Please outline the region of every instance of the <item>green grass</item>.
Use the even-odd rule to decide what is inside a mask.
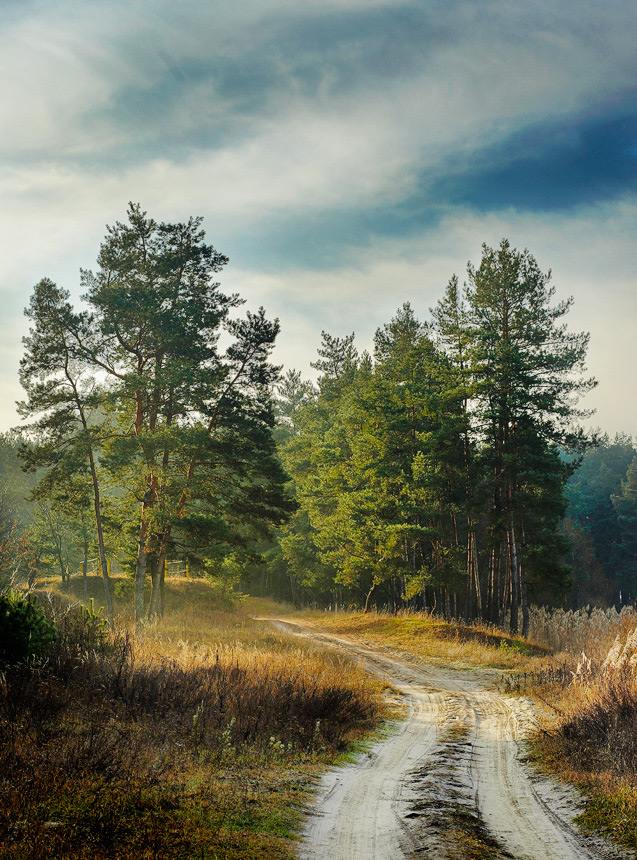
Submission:
[[[577,818],[578,822],[585,830],[606,835],[622,846],[637,852],[637,786],[628,784],[624,781],[598,777],[590,777],[577,783],[586,800],[586,810]]]

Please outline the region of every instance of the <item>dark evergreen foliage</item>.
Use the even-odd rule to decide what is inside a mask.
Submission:
[[[528,251],[518,252],[504,240],[496,250],[484,246],[480,267],[468,267],[468,281],[463,290],[454,276],[433,314],[433,326],[418,321],[407,304],[376,334],[374,356],[358,355],[351,335],[341,339],[323,333],[320,354],[318,392],[309,404],[295,407],[294,434],[289,434],[282,453],[302,508],[281,538],[281,547],[295,581],[311,594],[334,603],[345,589],[345,598],[368,606],[373,602],[396,607],[409,605],[504,624],[507,614],[512,631],[518,630],[518,612],[522,611],[523,633],[528,627],[528,600],[562,600],[570,588],[570,572],[563,558],[569,544],[559,526],[566,509],[564,488],[589,440],[573,425],[585,414],[577,410],[577,398],[596,383],[583,377],[588,335],[569,333],[561,321],[572,302],[554,302],[554,288]]]
[[[47,619],[45,614],[33,598],[25,598],[14,592],[0,594],[0,667],[23,664],[44,655],[55,639],[55,625]]]
[[[81,272],[90,311],[74,312],[67,293],[45,278],[37,285],[27,313],[32,323],[20,376],[29,398],[22,406],[23,414],[37,419],[31,427],[31,445],[24,449],[27,463],[47,469],[37,491],[60,510],[62,505],[82,507],[88,479],[92,487],[100,556],[105,579],[107,575],[103,522],[110,528],[114,546],[135,571],[135,610],[138,623],[146,617],[144,585],[149,574],[153,585],[148,617],[162,614],[165,569],[169,558],[182,557],[203,571],[235,552],[253,560],[255,543],[286,519],[295,506],[283,491],[286,478],[276,453],[271,392],[280,372],[268,359],[280,326],[261,310],[239,319],[230,315],[243,302],[236,296],[224,295],[216,278],[228,259],[206,243],[200,217],[178,224],[156,223],[137,205],[130,204],[127,222],[110,226],[99,253],[97,270]],[[220,334],[225,331],[229,337],[228,347],[220,349]]]

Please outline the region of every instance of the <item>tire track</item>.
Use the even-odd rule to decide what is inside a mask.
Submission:
[[[595,837],[586,837],[579,833],[573,821],[579,810],[574,792],[553,780],[543,779],[524,765],[520,746],[536,722],[529,700],[505,696],[486,689],[493,677],[481,670],[469,672],[399,659],[339,637],[316,632],[296,623],[269,620],[283,631],[347,651],[364,660],[366,668],[398,689],[409,701],[408,716],[387,739],[375,743],[356,763],[326,773],[304,831],[300,860],[398,860],[417,856],[435,860],[451,857],[449,837],[454,817],[463,816],[488,842],[494,856],[526,860],[615,860],[632,856]]]
[[[297,623],[268,619],[282,631],[349,652],[364,660],[366,668],[408,697],[409,715],[387,739],[374,743],[360,760],[326,774],[303,833],[300,860],[394,860],[417,857],[439,860],[450,857],[449,833],[453,816],[462,814],[473,822],[476,832],[484,833],[494,856],[524,860],[622,860],[634,856],[597,837],[587,837],[578,832],[573,820],[579,811],[576,793],[554,780],[542,778],[523,763],[522,742],[536,724],[532,703],[525,699],[509,697],[487,689],[494,676],[479,668],[470,672],[397,658],[340,637],[316,632]]]

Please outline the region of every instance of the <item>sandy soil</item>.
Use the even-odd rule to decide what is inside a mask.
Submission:
[[[581,835],[573,821],[579,810],[576,792],[535,772],[524,760],[524,739],[536,724],[532,703],[523,698],[506,696],[493,691],[494,673],[487,670],[460,670],[407,660],[390,652],[371,649],[343,638],[318,633],[301,625],[282,620],[275,622],[280,629],[351,652],[364,661],[367,669],[385,679],[405,697],[409,715],[384,739],[375,743],[353,763],[326,773],[323,779],[315,803],[304,829],[300,860],[396,860],[421,856],[435,860],[457,856],[458,832],[478,835],[494,856],[519,860],[581,860],[585,858],[624,858],[629,857],[600,839]],[[453,821],[466,825],[452,837]]]

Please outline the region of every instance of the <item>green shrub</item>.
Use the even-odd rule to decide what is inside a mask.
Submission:
[[[43,655],[52,645],[56,634],[54,624],[48,621],[43,611],[32,598],[25,598],[14,592],[0,594],[0,666],[21,664]]]

